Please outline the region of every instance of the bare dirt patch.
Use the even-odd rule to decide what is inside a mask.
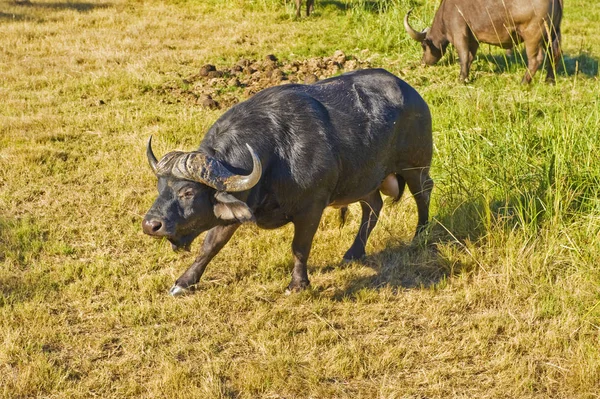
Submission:
[[[185,102],[213,109],[227,108],[241,101],[266,88],[277,85],[291,83],[303,83],[310,84],[346,72],[370,67],[370,63],[345,54],[341,51],[336,51],[332,56],[324,57],[317,57],[299,61],[279,61],[272,53],[259,60],[241,59],[232,66],[218,69],[214,65],[206,64],[196,74],[180,79],[170,81],[158,89],[159,93],[167,95],[165,101],[172,102]]]

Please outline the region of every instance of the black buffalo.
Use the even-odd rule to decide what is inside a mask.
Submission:
[[[429,176],[432,147],[431,115],[428,106],[419,94],[405,82],[381,68],[352,72],[310,85],[291,84],[268,88],[228,110],[207,132],[198,150],[190,152],[169,152],[159,161],[154,155],[149,141],[147,149],[148,160],[158,179],[159,195],[143,220],[143,231],[151,236],[168,238],[174,249],[187,248],[200,233],[208,230],[199,256],[171,289],[171,295],[181,294],[198,282],[206,266],[228,241],[242,223],[252,221],[262,228],[277,228],[291,222],[294,226],[292,250],[295,261],[289,290],[299,290],[308,286],[307,263],[313,238],[324,210],[328,206],[341,207],[360,201],[362,208],[362,221],[354,243],[344,255],[344,260],[363,258],[367,240],[376,223],[383,204],[380,192],[399,200],[406,183],[414,196],[418,209],[417,233],[423,230],[428,220],[429,201],[433,183]]]
[[[412,28],[408,21],[411,10],[405,16],[404,25],[407,32],[411,37],[421,43],[424,51],[422,61],[429,65],[435,64],[444,54],[449,43],[453,44],[457,51],[461,67],[460,80],[464,81],[468,80],[469,70],[480,43],[486,43],[509,49],[522,42],[525,46],[528,62],[527,70],[521,83],[529,83],[544,60],[544,53],[548,54],[546,67],[547,71],[547,81],[551,82],[555,80],[554,70],[560,56],[560,25],[562,17],[562,0],[443,0],[434,17],[431,27],[421,32]]]

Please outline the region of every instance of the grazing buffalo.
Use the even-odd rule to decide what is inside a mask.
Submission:
[[[313,10],[314,8],[314,0],[307,0],[306,3],[306,16],[308,17]],[[296,17],[299,18],[301,17],[301,10],[302,0],[297,0],[295,1],[296,5]]]
[[[186,272],[178,278],[170,293],[178,296],[198,282],[207,265],[229,240],[242,223],[252,221],[262,228],[277,228],[291,222],[294,226],[292,249],[294,264],[289,290],[299,290],[308,286],[307,262],[313,238],[326,206],[342,207],[355,202],[361,202],[362,219],[355,241],[343,257],[348,260],[364,257],[367,240],[376,223],[383,204],[380,192],[398,200],[407,184],[416,201],[418,212],[417,234],[423,230],[428,221],[430,195],[433,185],[429,172],[432,150],[431,116],[427,104],[411,86],[383,69],[371,69],[352,72],[310,85],[290,84],[268,88],[230,109],[209,129],[197,150],[190,152],[170,152],[157,161],[149,140],[147,148],[147,158],[158,180],[159,195],[141,223],[144,232],[155,237],[166,237],[175,249],[188,249],[191,243],[200,233],[207,231],[200,254]]]
[[[543,61],[545,52],[548,56],[547,67],[547,81],[553,82],[555,78],[554,71],[560,55],[560,24],[562,16],[562,0],[443,0],[434,17],[431,27],[420,32],[412,28],[408,21],[411,10],[409,10],[404,19],[404,26],[409,36],[421,43],[424,51],[422,61],[431,66],[441,59],[449,43],[453,44],[457,51],[461,67],[460,81],[468,80],[469,70],[480,43],[492,44],[509,50],[524,41],[529,66],[521,83],[529,83]]]

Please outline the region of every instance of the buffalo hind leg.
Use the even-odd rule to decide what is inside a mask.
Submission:
[[[546,68],[547,73],[546,80],[547,83],[555,83],[555,72],[559,65],[559,61],[561,56],[560,39],[560,30],[551,35],[551,43],[547,43],[546,46],[547,61]]]
[[[429,169],[428,167],[426,168],[420,168],[406,169],[401,172],[416,202],[418,214],[418,221],[415,236],[416,239],[426,228],[429,218],[429,208],[431,192],[434,184],[428,173]]]
[[[241,224],[238,223],[225,226],[217,226],[208,231],[202,245],[201,251],[191,266],[176,280],[175,284],[170,290],[170,295],[175,296],[185,294],[189,288],[197,284],[205,269],[208,264],[214,257],[227,243]]]
[[[370,234],[375,226],[379,217],[380,212],[383,206],[383,202],[379,190],[375,190],[375,191],[362,199],[361,199],[360,203],[362,210],[362,215],[361,224],[357,235],[352,245],[343,258],[346,261],[358,259],[362,258],[365,254],[365,247]]]
[[[292,272],[291,281],[288,287],[288,292],[303,290],[308,287],[310,283],[308,278],[307,265],[308,258],[310,254],[313,238],[318,228],[323,210],[323,208],[318,209],[314,209],[296,216],[292,222],[294,225],[294,235],[292,243],[292,250],[294,261],[294,266]]]

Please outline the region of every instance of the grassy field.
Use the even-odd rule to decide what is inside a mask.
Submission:
[[[545,85],[539,72],[530,88],[518,85],[525,70],[519,55],[508,60],[500,49],[482,46],[471,72],[471,84],[458,84],[459,67],[451,53],[436,68],[420,66],[420,46],[406,36],[401,25],[404,13],[413,6],[413,26],[424,27],[431,21],[439,0],[317,0],[314,15],[295,21],[293,1],[193,0],[99,1],[32,0],[28,3],[0,1],[0,398],[599,398],[600,394],[600,88],[598,72],[600,4],[595,0],[567,0],[563,21],[563,56],[556,85]],[[185,83],[207,62],[225,68],[243,58],[259,60],[272,53],[284,63],[331,55],[336,51],[394,72],[415,87],[430,105],[434,120],[432,227],[427,243],[409,245],[417,215],[412,199],[406,194],[399,204],[386,206],[370,241],[364,263],[339,264],[359,225],[359,207],[353,206],[347,224],[340,229],[336,211],[326,211],[314,243],[309,266],[312,288],[299,294],[283,295],[291,268],[291,226],[270,232],[245,225],[209,266],[195,295],[169,298],[167,289],[193,260],[193,253],[174,254],[168,244],[142,235],[141,220],[156,195],[155,179],[145,159],[145,142],[152,134],[157,155],[177,148],[191,151],[224,109],[206,109],[168,89]],[[243,100],[244,88],[231,88],[231,93]]]

